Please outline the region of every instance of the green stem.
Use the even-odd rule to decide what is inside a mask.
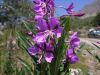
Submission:
[[[64,23],[64,28],[61,38],[59,39],[57,47],[55,49],[55,58],[54,62],[52,62],[50,66],[51,68],[50,69],[51,75],[58,75],[59,70],[59,66],[61,62],[60,62],[62,58],[63,53],[63,49],[64,51],[66,47],[64,47],[65,43],[64,40],[65,42],[66,35],[68,38],[68,33],[70,29],[70,19],[71,18],[68,17],[64,18],[63,25]]]
[[[67,61],[65,65],[65,74],[63,75],[69,75],[69,69],[70,63]]]
[[[41,75],[46,75],[47,69],[47,63],[43,63],[42,65],[41,63]]]

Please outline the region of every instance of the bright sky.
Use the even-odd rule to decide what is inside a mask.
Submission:
[[[2,1],[4,0],[0,0],[0,4]]]
[[[63,5],[62,6],[66,7],[71,3],[73,2],[74,4],[75,9],[74,7],[74,9],[75,11],[80,10],[86,5],[91,3],[95,0],[55,0],[56,7],[57,6],[61,5],[59,6]],[[57,16],[63,15],[66,14],[66,11],[61,8],[57,8],[57,10],[55,14]],[[0,2],[2,1],[4,0],[0,0]],[[30,0],[32,1],[34,0]]]
[[[81,10],[84,6],[93,2],[95,0],[55,0],[56,6],[60,6],[58,5],[62,6],[61,5],[65,7],[67,7],[69,4],[73,2],[74,4],[74,8],[75,6],[74,10],[76,11]],[[57,15],[55,16],[59,16],[67,13],[66,12],[66,11],[61,8],[58,9],[57,7],[57,10],[55,14]]]

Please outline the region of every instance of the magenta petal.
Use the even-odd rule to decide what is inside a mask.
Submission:
[[[69,48],[66,52],[67,57],[69,58],[74,54],[74,50],[71,48]]]
[[[76,47],[80,44],[80,40],[77,36],[77,32],[75,32],[71,35],[70,40],[70,46],[74,48],[75,47]]]
[[[66,10],[69,11],[70,11],[74,8],[73,3],[71,3]]]
[[[38,19],[37,22],[37,26],[35,27],[37,27],[39,31],[44,31],[48,29],[47,25],[46,20],[42,19]]]
[[[79,61],[79,58],[75,55],[70,58],[70,63],[73,64]]]
[[[75,32],[69,37],[72,39],[76,37],[77,36],[77,32]]]
[[[49,43],[47,43],[46,46],[46,50],[49,51],[53,51],[53,46]]]
[[[77,36],[76,38],[72,39],[70,43],[71,46],[74,47],[75,47],[79,46],[80,42],[80,40]]]
[[[69,15],[72,16],[81,17],[85,15],[85,13],[74,12],[70,11],[72,12],[69,11]]]
[[[42,10],[41,6],[37,5],[34,6],[34,11],[38,13],[38,12],[42,12]]]
[[[75,16],[80,17],[85,15],[85,13],[72,13],[72,16]]]
[[[44,16],[44,12],[38,12],[36,15]]]
[[[54,6],[54,0],[47,0],[48,3],[49,1],[49,5]]]
[[[28,52],[32,55],[34,56],[35,55],[39,52],[39,49],[37,47],[33,46],[29,48],[28,47]]]
[[[61,36],[63,29],[64,28],[60,27],[58,29],[54,31],[55,35],[57,38],[61,37]]]
[[[46,37],[44,32],[42,32],[38,33],[34,38],[33,36],[33,41],[36,41],[34,42],[39,43],[46,42],[46,38],[48,37]]]
[[[54,17],[50,18],[49,17],[49,21],[50,29],[53,29],[57,27],[57,25],[58,27],[60,23],[58,19]]]
[[[53,54],[51,53],[46,53],[44,57],[45,57],[45,60],[49,63],[51,63],[53,58],[54,58]]]
[[[44,17],[42,16],[44,15],[36,15],[34,19],[37,20]]]
[[[30,36],[31,36],[34,34],[30,31],[26,33]]]
[[[85,15],[85,13],[81,13],[77,14],[74,14],[74,16],[80,17]]]
[[[69,48],[66,53],[66,55],[70,63],[72,63],[72,64],[77,62],[79,59],[78,58],[74,53],[74,52],[73,48]]]

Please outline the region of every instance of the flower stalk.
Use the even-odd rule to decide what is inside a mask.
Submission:
[[[80,44],[80,40],[77,35],[77,32],[73,32],[71,35],[69,34],[70,28],[70,16],[79,16],[78,14],[74,14],[72,11],[73,7],[74,9],[73,3],[66,8],[64,8],[67,12],[67,16],[60,17],[60,19],[54,16],[54,11],[55,5],[54,0],[34,0],[33,3],[34,3],[33,10],[35,14],[34,18],[35,22],[35,28],[36,34],[32,33],[35,32],[29,29],[31,28],[27,27],[26,25],[26,28],[28,28],[27,37],[30,39],[26,42],[25,43],[29,45],[27,46],[26,44],[25,50],[27,50],[27,51],[34,61],[35,63],[34,74],[37,75],[68,75],[70,71],[69,72],[70,65],[75,63],[79,61],[79,59],[76,54],[76,48],[77,50]],[[67,38],[67,44],[65,41]],[[62,70],[59,69],[62,67]],[[22,43],[21,45],[23,45]],[[30,41],[32,42],[29,42]]]

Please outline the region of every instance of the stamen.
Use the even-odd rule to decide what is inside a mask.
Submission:
[[[42,56],[42,54],[37,62],[39,65],[41,62]]]

